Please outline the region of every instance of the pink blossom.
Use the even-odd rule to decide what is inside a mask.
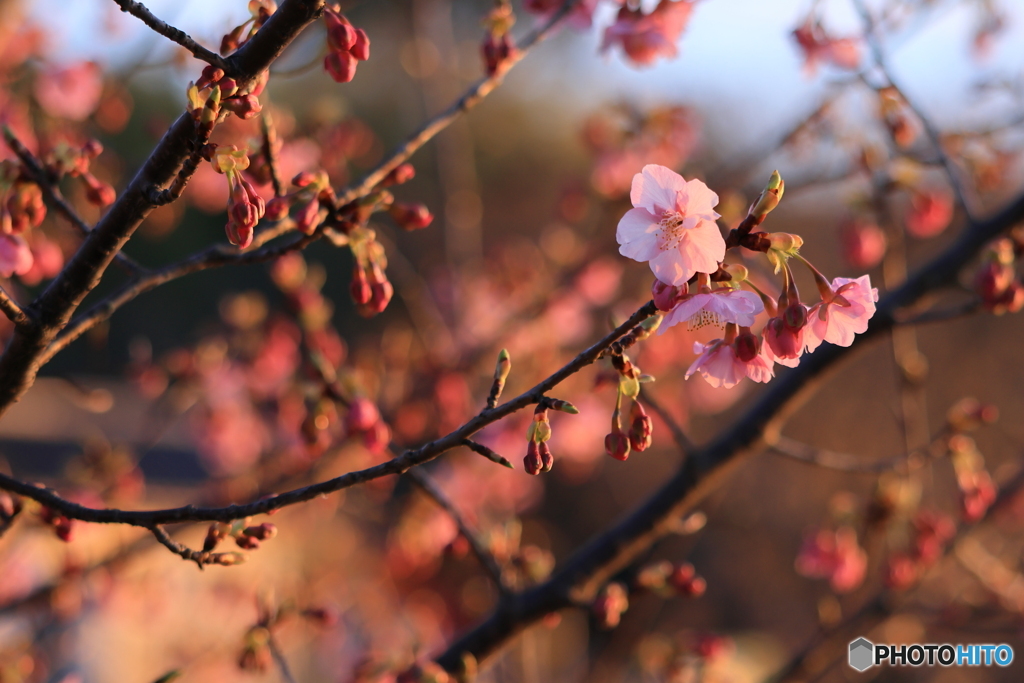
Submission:
[[[832,295],[830,301],[822,301],[812,306],[808,314],[808,323],[805,329],[804,343],[808,351],[814,351],[823,340],[841,346],[850,346],[853,342],[855,334],[861,334],[867,330],[868,322],[875,312],[878,299],[878,290],[871,287],[869,275],[865,275],[857,279],[835,278],[831,285]]]
[[[867,554],[858,542],[856,533],[851,527],[841,527],[835,531],[822,530],[806,537],[796,560],[796,568],[799,573],[810,578],[829,578],[833,590],[839,593],[849,592],[863,583],[867,566]]]
[[[570,11],[566,19],[567,23],[577,29],[586,29],[591,27],[593,22],[593,15],[599,0],[578,0]],[[564,0],[526,0],[523,5],[527,11],[538,15],[542,19],[547,19],[562,7]]]
[[[101,68],[95,62],[83,62],[63,69],[50,69],[41,74],[35,83],[35,97],[44,110],[52,116],[78,121],[86,119],[99,105],[103,87]]]
[[[620,9],[615,22],[605,30],[601,51],[607,50],[617,42],[623,51],[632,62],[638,65],[647,65],[652,63],[659,57],[663,56],[669,58],[675,57],[678,52],[676,44],[687,25],[694,5],[690,0],[662,0],[650,14],[645,14],[639,9],[632,10],[625,6]]]
[[[887,248],[887,241],[884,233],[874,222],[860,221],[854,221],[844,226],[840,233],[840,244],[844,260],[858,270],[870,269],[878,265],[884,256]]]
[[[17,235],[0,234],[0,274],[4,277],[10,277],[15,274],[20,275],[29,271],[33,267],[34,259],[29,246],[23,238]]]
[[[849,70],[856,69],[860,62],[860,49],[857,41],[852,38],[833,38],[827,35],[819,24],[810,20],[806,23],[793,31],[794,38],[803,52],[805,61],[804,71],[809,75],[813,75],[819,62],[828,63],[840,68]]]
[[[748,291],[727,289],[697,294],[684,300],[668,313],[664,317],[659,329],[659,335],[675,324],[686,321],[690,330],[697,329],[706,325],[723,325],[730,322],[746,328],[753,325],[756,315],[765,309],[758,295]]]
[[[701,355],[691,364],[685,375],[687,379],[698,370],[711,387],[731,387],[739,383],[743,378],[747,377],[756,382],[767,382],[774,376],[771,361],[763,354],[758,354],[748,361],[741,360],[734,344],[723,340],[714,340],[708,344],[694,343],[694,352]]]
[[[951,195],[948,191],[940,190],[931,190],[923,192],[916,192],[911,199],[911,207],[906,216],[906,231],[916,238],[927,238],[935,236],[943,232],[951,223],[953,216],[953,200]]]
[[[664,283],[678,286],[686,282],[697,272],[714,273],[725,256],[725,242],[715,221],[721,216],[712,209],[718,202],[718,196],[699,180],[687,180],[665,167],[651,164],[644,167],[642,173],[634,175],[630,198],[635,208],[627,212],[619,222],[616,235],[621,254],[638,261],[648,262],[656,277]]]

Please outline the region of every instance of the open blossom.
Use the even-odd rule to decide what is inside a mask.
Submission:
[[[724,258],[726,249],[725,242],[715,221],[721,216],[712,209],[718,202],[718,196],[699,180],[687,180],[664,166],[646,165],[640,174],[634,176],[630,197],[634,208],[627,212],[619,222],[616,235],[621,254],[638,261],[648,262],[655,276],[664,283],[677,286],[686,283],[696,272],[713,273]]]
[[[666,314],[659,328],[658,335],[670,327],[684,321],[688,323],[688,329],[696,329],[710,324],[720,326],[730,322],[745,328],[753,325],[756,315],[764,310],[764,305],[758,296],[752,292],[742,290],[726,289],[697,294],[682,301]]]
[[[728,388],[736,385],[744,378],[749,377],[752,381],[766,383],[774,376],[772,362],[759,348],[757,338],[748,332],[740,335],[732,341],[725,339],[715,340],[707,344],[694,343],[694,352],[700,354],[686,372],[687,379],[696,372],[700,373],[711,386]]]
[[[690,0],[662,0],[652,12],[645,14],[639,9],[630,9],[626,5],[620,9],[615,22],[605,30],[602,52],[617,43],[632,62],[639,65],[647,65],[652,63],[659,57],[673,58],[679,53],[676,44],[687,25],[694,5]]]
[[[808,323],[805,329],[804,342],[808,351],[814,351],[823,340],[841,346],[850,346],[853,342],[855,334],[861,334],[867,330],[868,322],[875,312],[878,299],[878,290],[871,287],[869,275],[865,275],[857,279],[835,278],[831,285],[832,294],[829,301],[822,301],[812,306],[808,312]]]

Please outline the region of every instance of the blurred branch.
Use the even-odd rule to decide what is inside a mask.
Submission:
[[[31,320],[28,315],[16,301],[10,296],[6,290],[0,287],[0,309],[6,315],[9,320],[17,326],[23,327],[31,324]]]
[[[268,105],[264,102],[260,119],[263,149],[263,154],[269,170],[275,197],[281,197],[284,193],[277,162],[277,151],[278,137]]]
[[[639,397],[642,403],[646,403],[653,411],[657,415],[666,423],[677,445],[684,455],[691,453],[695,450],[695,445],[685,432],[681,426],[674,418],[652,395],[648,389],[642,388]]]
[[[898,312],[932,291],[954,283],[960,270],[992,239],[1024,219],[1024,193],[986,221],[970,224],[953,244],[881,300],[867,330],[849,348],[823,344],[815,353],[805,356],[799,366],[776,378],[744,414],[710,443],[691,452],[675,475],[634,511],[576,551],[548,580],[500,604],[485,620],[450,644],[436,661],[449,671],[457,671],[467,653],[481,661],[518,633],[551,612],[592,600],[601,586],[671,529],[671,522],[693,509],[738,461],[759,451],[767,440],[775,439],[782,424],[814,390],[828,370],[894,327]]]
[[[154,188],[164,188],[179,178],[179,171],[193,154],[199,133],[191,115],[184,111],[167,131],[129,184],[92,230],[88,233],[76,252],[31,306],[38,313],[33,324],[16,329],[0,360],[0,417],[28,390],[48,355],[48,349],[85,298],[99,283],[106,270],[156,204],[152,197]],[[285,0],[255,35],[241,48],[225,60],[230,72],[241,85],[251,82],[270,65],[302,30],[319,16],[323,8],[323,0]]]
[[[451,449],[464,444],[465,440],[488,425],[544,399],[547,393],[566,379],[598,360],[610,346],[631,333],[639,334],[637,326],[656,312],[652,301],[637,310],[628,320],[532,388],[496,408],[483,410],[456,430],[441,438],[413,450],[408,450],[386,462],[366,469],[348,473],[332,479],[264,498],[248,504],[213,508],[199,508],[191,505],[161,510],[128,510],[92,508],[69,501],[47,488],[27,483],[0,473],[0,488],[37,501],[69,518],[88,522],[140,526],[152,530],[159,525],[182,522],[215,521],[227,522],[280,509],[388,475],[405,473],[413,467],[430,461]],[[166,546],[184,557],[177,546]],[[163,542],[156,530],[152,532]]]
[[[284,683],[296,683],[296,680],[285,657],[276,640],[271,633],[268,639],[268,646],[272,656],[281,674]]]
[[[53,179],[35,156],[14,134],[7,126],[3,126],[3,133],[5,141],[21,162],[30,177],[40,188],[48,202],[61,214],[84,236],[89,234],[92,229],[78,214],[72,206],[66,201]],[[146,270],[143,266],[124,253],[119,251],[116,257],[117,264],[130,274],[138,274]]]
[[[861,605],[858,609],[836,624],[820,631],[776,673],[768,679],[771,683],[794,683],[798,681],[817,680],[818,676],[828,670],[835,661],[846,657],[846,645],[852,635],[865,635],[883,619],[897,611],[889,603],[893,592],[883,588]],[[1012,480],[1003,485],[997,498],[978,522],[961,526],[953,540],[943,548],[943,557],[948,556],[950,551],[957,549],[968,533],[983,523],[990,520],[1013,501],[1024,488],[1024,468]],[[822,665],[822,650],[829,650],[834,654]],[[813,670],[808,669],[810,662],[818,662],[819,666]]]
[[[930,309],[913,316],[898,320],[895,324],[912,326],[937,322],[944,322],[969,316],[978,312],[982,309],[982,302],[975,297],[959,305]]]
[[[861,458],[855,455],[818,448],[783,436],[779,437],[767,446],[769,450],[792,459],[830,469],[848,472],[876,474],[892,470],[902,463],[906,462],[908,456],[903,456],[866,462]]]
[[[146,7],[142,3],[131,0],[114,0],[121,10],[138,18],[147,26],[155,32],[182,46],[198,59],[223,70],[227,75],[233,75],[235,72],[230,63],[219,55],[199,44],[187,34],[159,19]]]
[[[882,47],[880,38],[877,34],[876,23],[864,0],[852,0],[865,25],[865,35],[877,67],[884,76],[890,87],[898,93],[900,97],[921,122],[924,131],[935,150],[953,189],[958,203],[967,216],[970,222],[974,222],[974,216],[956,167],[942,145],[941,136],[938,130],[924,112],[912,102],[894,80]]]
[[[416,485],[446,512],[456,524],[460,533],[467,541],[472,551],[502,594],[508,593],[509,589],[503,577],[503,571],[493,554],[485,545],[475,530],[471,528],[453,502],[449,499],[430,475],[421,469],[413,469],[406,473]]]
[[[368,194],[393,170],[410,158],[419,149],[463,114],[477,105],[501,83],[506,72],[524,58],[533,47],[550,36],[561,21],[579,0],[567,0],[547,20],[524,39],[517,47],[517,52],[503,63],[505,69],[498,74],[480,79],[468,89],[446,109],[424,123],[400,144],[381,162],[360,181],[339,193],[337,205],[342,206]]]

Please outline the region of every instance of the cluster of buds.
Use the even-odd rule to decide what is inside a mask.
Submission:
[[[797,572],[809,578],[829,579],[831,588],[837,593],[846,593],[860,586],[865,577],[868,560],[867,553],[859,543],[856,530],[848,524],[841,524],[835,530],[824,529],[808,534],[805,538],[795,562]]]
[[[387,265],[386,253],[382,244],[376,240],[376,233],[371,228],[355,227],[349,233],[349,246],[353,254],[354,260],[352,279],[350,285],[350,293],[360,315],[368,318],[385,311],[395,291],[385,272]]]
[[[547,443],[552,434],[547,407],[542,403],[536,407],[533,419],[530,424],[527,431],[528,446],[526,455],[524,459],[524,466],[527,473],[533,475],[537,475],[551,470],[553,466],[553,456]]]
[[[210,65],[205,67],[198,81],[189,84],[187,91],[187,109],[191,114],[203,139],[207,139],[222,115],[230,112],[243,119],[250,119],[258,115],[262,110],[262,106],[258,98],[266,84],[270,73],[265,71],[252,83],[246,88],[241,88],[236,80],[226,76],[222,69]]]
[[[79,148],[73,147],[65,142],[58,144],[47,156],[45,165],[49,173],[56,178],[67,176],[80,178],[85,186],[85,194],[87,201],[96,206],[103,207],[112,204],[116,198],[116,193],[113,187],[95,177],[90,170],[90,164],[104,151],[101,143],[93,138]]]
[[[631,451],[643,452],[652,444],[653,423],[637,400],[641,383],[653,381],[652,377],[642,374],[626,355],[620,353],[612,356],[612,364],[618,375],[616,403],[611,420],[611,431],[605,438],[605,450],[611,457],[623,461],[627,460]],[[627,431],[623,431],[621,423],[622,404],[624,397],[632,402],[629,415],[629,426]]]
[[[277,526],[271,523],[263,523],[256,525],[249,525],[249,519],[234,521],[230,524],[220,523],[211,524],[203,543],[202,552],[206,554],[212,553],[217,547],[219,543],[228,537],[233,537],[237,546],[245,550],[256,550],[262,542],[274,538],[277,534]],[[222,553],[227,557],[225,562],[214,561],[218,564],[237,564],[232,553]]]
[[[238,150],[235,145],[216,147],[210,156],[211,164],[215,171],[226,176],[229,184],[228,219],[226,230],[227,237],[231,243],[241,248],[246,248],[252,243],[255,227],[266,212],[266,204],[251,183],[243,177],[242,172],[249,166],[249,158],[244,150]]]
[[[486,72],[489,77],[500,76],[508,69],[518,56],[518,52],[511,35],[511,29],[515,22],[515,16],[509,0],[498,0],[496,5],[483,22],[486,31],[482,49]]]
[[[326,6],[324,14],[324,19],[327,30],[328,53],[324,61],[325,70],[338,83],[349,83],[354,77],[358,63],[369,59],[370,40],[363,29],[355,29],[336,7]]]
[[[892,139],[898,147],[905,148],[910,147],[918,136],[919,127],[915,120],[911,118],[909,107],[899,91],[892,86],[878,90],[879,112]]]
[[[980,297],[985,308],[997,314],[1008,312],[1016,312],[1024,308],[1024,287],[1021,283],[1016,271],[1016,262],[1019,250],[1011,238],[999,238],[987,251],[983,264],[975,276],[974,284],[975,290]]]
[[[239,656],[238,665],[242,670],[260,672],[266,671],[273,663],[273,656],[270,645],[271,639],[271,633],[267,627],[259,625],[250,629],[245,636],[242,650]]]
[[[974,441],[971,437],[962,434],[958,434],[951,437],[948,442],[949,453],[953,464],[960,494],[961,514],[964,520],[970,523],[976,522],[983,518],[997,496],[997,489],[985,466],[984,459],[978,450]]]
[[[31,227],[38,227],[46,216],[46,209],[40,187],[22,174],[21,165],[11,160],[2,160],[0,164],[0,232],[8,235],[21,233]]]
[[[635,583],[636,588],[650,591],[663,597],[670,597],[674,595],[695,598],[702,596],[705,592],[707,587],[706,580],[697,574],[693,565],[685,562],[676,565],[666,560],[643,567],[637,575]]]
[[[328,215],[329,207],[333,206],[335,195],[326,171],[321,170],[316,172],[305,171],[298,174],[292,179],[293,191],[284,195],[273,198],[267,205],[267,220],[280,221],[287,217],[290,211],[294,209],[293,219],[298,230],[308,235],[312,235]]]
[[[277,9],[276,3],[272,0],[249,0],[248,7],[251,17],[235,28],[223,37],[220,48],[220,53],[225,56],[236,50],[247,42],[264,24]]]
[[[622,616],[629,607],[628,591],[624,584],[616,582],[611,582],[604,587],[592,605],[592,613],[596,622],[601,628],[612,629],[618,626]]]
[[[927,511],[919,511],[912,520],[913,538],[909,549],[905,552],[894,553],[888,558],[885,574],[885,584],[895,590],[904,590],[913,586],[928,568],[942,556],[944,547],[955,535],[956,527],[952,520],[943,514]]]
[[[39,510],[39,518],[46,524],[52,526],[58,538],[65,542],[70,542],[72,538],[73,525],[73,521],[57,511],[43,505]]]
[[[381,416],[379,411],[374,403],[365,397],[357,397],[348,403],[348,411],[345,417],[345,426],[348,436],[360,436],[365,447],[373,453],[381,453],[387,448],[391,440],[391,430]]]

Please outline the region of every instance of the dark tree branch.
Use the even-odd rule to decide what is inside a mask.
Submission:
[[[0,287],[0,309],[15,326],[25,327],[30,325],[32,321],[19,304],[10,296],[6,290]]]
[[[619,327],[579,354],[567,364],[529,390],[493,409],[485,409],[456,430],[443,437],[370,468],[348,473],[330,480],[299,488],[247,504],[213,508],[189,506],[160,510],[128,510],[91,508],[68,501],[49,489],[27,483],[0,473],[0,488],[37,501],[69,518],[94,523],[135,525],[149,529],[171,523],[209,521],[227,522],[276,510],[388,475],[405,473],[413,467],[430,461],[451,449],[464,444],[465,440],[488,425],[542,400],[547,393],[566,379],[593,363],[615,342],[634,331],[637,326],[656,312],[653,302],[647,302]]]
[[[493,554],[480,538],[478,534],[467,522],[453,503],[440,488],[434,479],[422,469],[413,469],[406,473],[418,487],[449,515],[456,524],[460,533],[467,541],[472,551],[495,584],[501,593],[507,593],[509,588],[504,579],[502,568]]]
[[[546,581],[499,604],[490,616],[452,643],[436,660],[447,670],[456,672],[465,653],[483,660],[519,632],[550,613],[570,606],[590,603],[601,586],[671,529],[672,522],[693,509],[741,460],[762,449],[766,435],[769,441],[776,437],[780,426],[811,392],[830,368],[893,328],[898,312],[928,293],[955,283],[959,271],[991,240],[1024,218],[1024,194],[991,218],[969,226],[950,247],[882,299],[868,329],[850,348],[824,344],[815,352],[804,357],[799,366],[777,377],[744,414],[715,440],[690,453],[677,473],[638,508],[577,551]]]
[[[85,297],[99,282],[105,271],[155,205],[151,197],[152,188],[163,188],[172,182],[193,151],[197,133],[192,116],[184,112],[168,130],[134,178],[83,242],[61,272],[30,307],[38,323],[30,327],[17,329],[0,360],[0,417],[28,390],[44,360],[47,349],[68,322]],[[240,87],[245,87],[259,76],[300,32],[323,11],[323,0],[285,0],[260,30],[241,48],[226,60]]]
[[[199,44],[187,34],[159,19],[146,7],[142,3],[131,0],[114,0],[123,12],[129,13],[138,18],[147,26],[157,33],[182,46],[198,59],[223,70],[230,75],[233,75],[231,64],[221,56]]]

